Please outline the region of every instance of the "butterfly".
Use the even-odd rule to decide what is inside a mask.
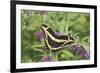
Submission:
[[[48,49],[52,51],[60,50],[61,49],[65,47],[74,43],[75,41],[73,38],[67,35],[63,35],[57,36],[53,30],[49,27],[46,25],[42,24],[41,27],[41,28],[44,33],[45,37],[44,41],[45,39],[45,44]]]

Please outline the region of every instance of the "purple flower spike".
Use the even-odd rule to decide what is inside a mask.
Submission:
[[[90,52],[88,50],[84,55],[84,56],[86,59],[90,59]]]
[[[41,60],[43,62],[48,62],[53,60],[48,56],[43,56]]]
[[[82,46],[78,45],[72,45],[71,48],[72,46],[72,50],[79,54],[80,54],[80,56],[86,59],[89,59],[90,57],[89,52],[85,50]]]
[[[55,35],[60,36],[63,34],[60,32],[55,32]]]
[[[40,40],[45,38],[44,32],[40,31],[35,33],[36,37],[40,39]]]

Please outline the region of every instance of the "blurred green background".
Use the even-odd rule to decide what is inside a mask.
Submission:
[[[88,50],[89,50],[89,45],[90,41],[89,43],[90,27],[90,14],[88,13],[71,12],[53,12],[39,11],[25,10],[21,10],[21,61],[22,63],[33,62],[39,62],[44,61],[48,59],[53,61],[70,60],[79,60],[84,59],[78,54],[76,54],[70,51],[65,49],[61,51],[58,55],[58,59],[52,59],[53,57],[53,55],[51,55],[51,52],[45,50],[44,41],[40,39],[40,38],[36,36],[36,32],[37,33],[41,31],[40,25],[44,23],[46,25],[50,27],[55,31],[60,32],[67,35],[68,34],[74,35],[74,40],[75,38],[76,42],[81,44],[84,45],[85,49]]]

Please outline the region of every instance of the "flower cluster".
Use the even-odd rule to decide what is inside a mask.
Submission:
[[[87,51],[81,46],[77,44],[78,45],[73,45],[71,46],[72,50],[79,54],[80,54],[80,56],[86,59],[89,59],[90,57],[89,52]]]
[[[38,32],[37,33],[36,31],[35,36],[40,40],[45,38],[44,32],[40,31]]]
[[[41,60],[43,62],[47,62],[52,61],[52,58],[48,56],[43,56]]]

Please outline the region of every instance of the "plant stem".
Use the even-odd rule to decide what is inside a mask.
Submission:
[[[55,56],[55,60],[58,61],[58,55],[56,54]]]
[[[70,21],[70,13],[68,13],[67,18],[67,23],[65,31],[66,31],[66,34],[68,34],[68,30]]]
[[[39,47],[43,47],[43,45],[36,45],[32,46],[32,48]]]

